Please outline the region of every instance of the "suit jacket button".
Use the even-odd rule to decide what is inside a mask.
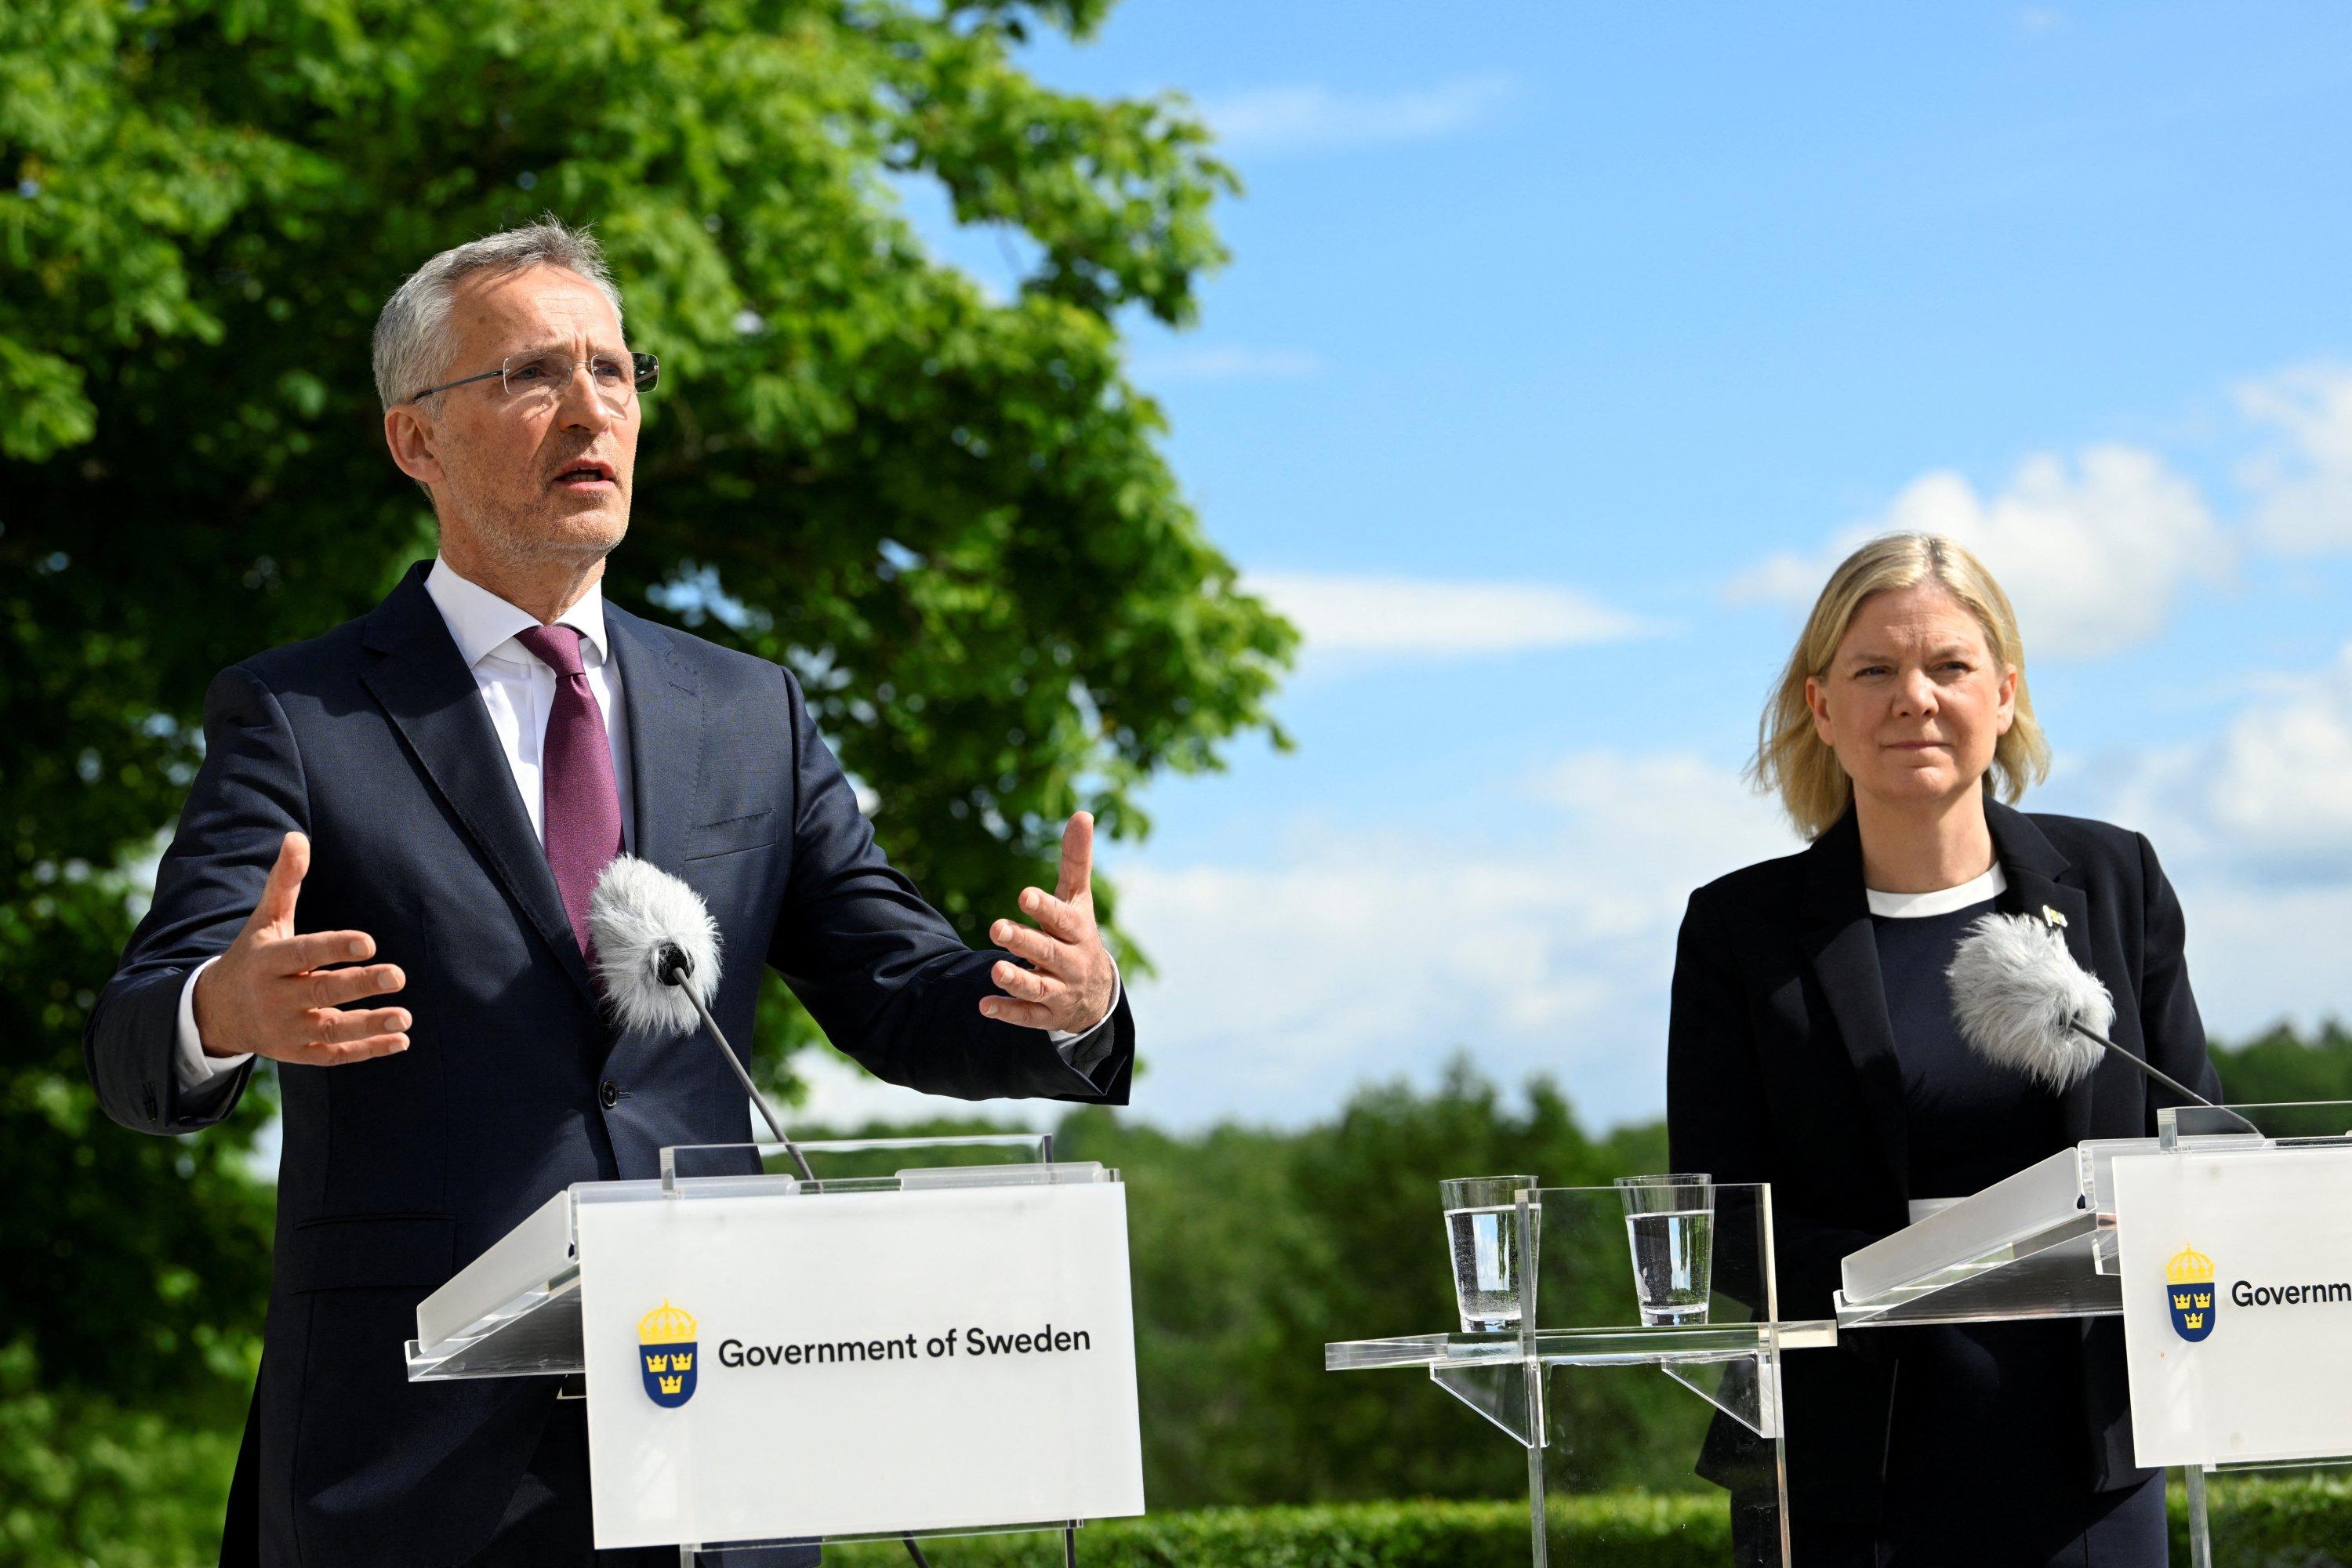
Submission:
[[[601,1086],[599,1097],[603,1106],[608,1110],[616,1106],[620,1094],[617,1085],[610,1080],[605,1080]]]

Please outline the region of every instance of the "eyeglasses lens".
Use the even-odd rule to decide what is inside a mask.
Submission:
[[[557,401],[578,372],[582,363],[560,354],[516,355],[506,363],[503,384],[508,396],[522,407],[535,407]],[[586,362],[587,374],[600,401],[614,412],[625,411],[635,400],[639,385],[652,385],[651,354],[623,358],[598,354]]]

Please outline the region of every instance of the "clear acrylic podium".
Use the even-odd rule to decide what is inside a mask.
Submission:
[[[1523,1270],[1517,1331],[1429,1334],[1331,1343],[1325,1348],[1328,1372],[1423,1368],[1434,1383],[1526,1450],[1533,1564],[1625,1561],[1666,1532],[1741,1568],[1784,1568],[1789,1562],[1780,1370],[1783,1354],[1835,1342],[1834,1324],[1779,1322],[1775,1301],[1769,1186],[1714,1186],[1710,1295],[1701,1321],[1644,1325],[1639,1309],[1625,1205],[1617,1188],[1548,1188],[1520,1194],[1515,1214]],[[1442,1261],[1441,1215],[1431,1212],[1432,1257]]]
[[[1973,1195],[1919,1217],[1905,1230],[1848,1256],[1835,1305],[1837,1328],[1849,1333],[1900,1325],[2119,1316],[2124,1309],[2115,1171],[2116,1161],[2157,1155],[2229,1152],[2255,1158],[2278,1150],[2342,1150],[2352,1180],[2352,1102],[2159,1110],[2158,1138],[2092,1141],[2059,1153]],[[2345,1458],[2179,1467],[2173,1483],[2186,1499],[2188,1562],[2195,1568],[2279,1563],[2308,1568],[2352,1563],[2352,1478]]]
[[[1094,1163],[1055,1163],[1051,1134],[1005,1134],[968,1137],[845,1140],[801,1143],[820,1178],[813,1182],[790,1174],[781,1142],[663,1149],[659,1179],[578,1184],[552,1198],[419,1305],[417,1338],[405,1346],[410,1381],[534,1376],[563,1379],[561,1397],[585,1397],[581,1224],[583,1211],[603,1205],[652,1205],[751,1198],[765,1203],[819,1204],[830,1198],[969,1189],[1118,1183],[1118,1173]],[[922,1543],[976,1534],[1032,1536],[1014,1554],[1022,1564],[1071,1568],[1076,1563],[1079,1518],[886,1530],[856,1534],[790,1534],[756,1540],[678,1542],[680,1568],[724,1568],[758,1549],[822,1541],[828,1567],[927,1561]],[[793,1413],[778,1409],[779,1446]]]

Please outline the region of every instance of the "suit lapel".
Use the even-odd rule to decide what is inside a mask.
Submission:
[[[1858,1080],[1874,1132],[1899,1195],[1908,1201],[1907,1144],[1901,1074],[1887,1014],[1863,877],[1858,826],[1851,811],[1820,837],[1807,853],[1802,941]]]
[[[2026,815],[1988,799],[1987,819],[2008,885],[1999,902],[2003,912],[2021,915],[2046,922],[2053,913],[2073,959],[2088,973],[2097,974],[2090,940],[2087,892],[2061,879],[2071,865]],[[2062,1123],[2067,1143],[2077,1143],[2091,1136],[2098,1071],[2084,1075],[2062,1098]]]
[[[627,721],[635,832],[632,853],[673,873],[681,869],[687,832],[701,792],[705,746],[703,706],[696,676],[648,624],[606,602],[605,628],[621,679],[622,703]]]
[[[379,656],[362,678],[409,746],[427,777],[471,836],[483,858],[590,1001],[596,995],[555,882],[473,678],[423,583],[427,564],[419,563],[367,620],[363,640]]]

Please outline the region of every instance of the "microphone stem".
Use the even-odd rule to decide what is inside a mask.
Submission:
[[[2182,1084],[2145,1059],[2128,1051],[2103,1035],[2076,1020],[2069,1020],[2069,1026],[2076,1032],[2099,1044],[2114,1056],[2124,1059],[2152,1079],[2168,1088],[2188,1103],[2219,1110],[2250,1131],[2261,1135],[2260,1130],[2240,1113],[2220,1106]]]
[[[678,985],[692,1004],[706,1027],[719,1043],[721,1052],[776,1138],[784,1147],[803,1179],[813,1182],[816,1179],[803,1153],[785,1131],[776,1111],[754,1084],[702,999],[690,983]],[[916,1568],[929,1568],[929,1561],[911,1533],[900,1538]]]
[[[754,1084],[746,1068],[733,1052],[718,1023],[691,983],[678,984],[678,989],[686,995],[718,1044],[719,1048],[775,1137],[782,1145],[803,1180],[815,1181],[813,1171],[798,1145],[791,1139],[773,1108]]]

